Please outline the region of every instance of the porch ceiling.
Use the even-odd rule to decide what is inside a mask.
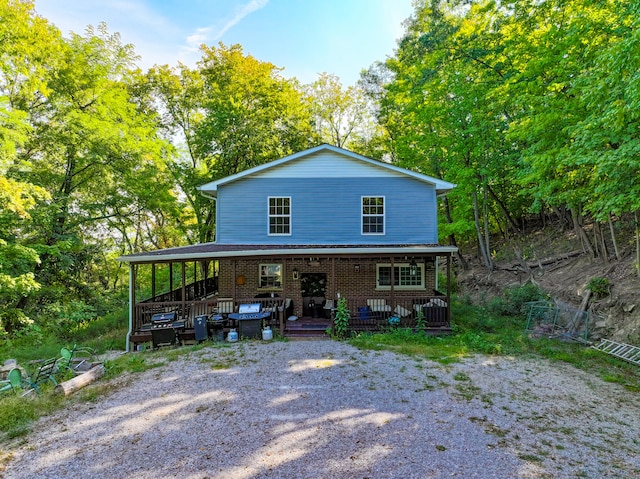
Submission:
[[[132,263],[150,263],[176,261],[184,261],[252,256],[310,256],[317,257],[338,256],[399,255],[448,255],[456,252],[458,248],[451,246],[443,246],[431,244],[350,245],[288,245],[276,244],[272,245],[230,244],[205,243],[195,245],[165,249],[122,256],[117,261]]]

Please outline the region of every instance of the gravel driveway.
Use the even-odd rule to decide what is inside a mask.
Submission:
[[[82,403],[75,411],[66,410],[41,421],[25,443],[15,453],[3,474],[7,478],[189,478],[208,479],[291,478],[577,478],[640,478],[640,402],[638,395],[569,367],[545,361],[478,356],[448,366],[386,352],[360,351],[346,344],[332,341],[294,341],[290,342],[244,342],[193,351],[150,371],[113,380],[113,390],[95,403]],[[151,360],[162,360],[158,353],[138,353]]]

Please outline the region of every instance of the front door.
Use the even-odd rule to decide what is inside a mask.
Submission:
[[[303,309],[303,316],[307,316],[316,318],[320,317],[324,317],[324,312],[323,307],[326,297],[326,293],[327,277],[326,273],[301,273],[301,290]]]

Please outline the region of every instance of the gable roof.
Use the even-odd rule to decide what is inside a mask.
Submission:
[[[198,187],[198,190],[211,196],[216,196],[219,186],[225,185],[279,166],[325,151],[333,152],[333,153],[347,157],[352,160],[358,161],[410,177],[434,186],[438,195],[444,194],[457,185],[448,182],[377,160],[363,156],[353,152],[331,145],[323,144],[316,147],[301,151],[274,161],[269,162],[224,178],[210,182]]]

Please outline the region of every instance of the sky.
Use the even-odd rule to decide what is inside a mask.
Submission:
[[[200,57],[199,46],[204,43],[210,46],[240,44],[245,52],[264,62],[269,62],[284,69],[283,77],[295,77],[303,83],[311,83],[317,79],[318,74],[326,72],[337,75],[344,86],[353,85],[358,80],[361,70],[392,55],[404,31],[403,23],[412,13],[412,0],[35,0],[35,11],[57,26],[65,36],[70,32],[83,34],[87,25],[97,26],[101,22],[106,22],[110,33],[119,32],[123,43],[132,43],[141,59],[138,64],[143,70],[157,64],[177,65],[179,61],[193,68]]]

